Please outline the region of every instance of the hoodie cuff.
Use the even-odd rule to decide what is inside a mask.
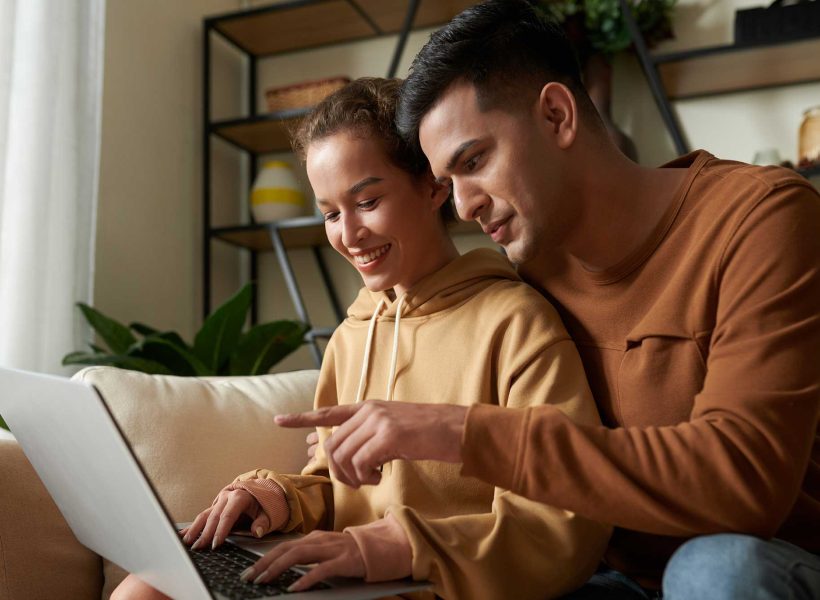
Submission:
[[[354,539],[362,556],[366,571],[366,581],[371,582],[385,581],[399,579],[410,576],[412,572],[412,550],[407,536],[399,522],[389,514],[383,518],[366,525],[347,527],[343,531],[351,535]]]
[[[240,481],[235,481],[225,488],[229,491],[236,490],[244,490],[250,493],[258,503],[261,509],[265,514],[269,522],[269,527],[263,534],[279,530],[290,521],[290,510],[284,489],[277,483],[269,479],[249,479]],[[252,532],[255,536],[257,532]]]
[[[501,488],[514,491],[518,481],[523,448],[531,412],[531,408],[503,408],[493,405],[479,404],[470,406],[466,417],[462,440],[462,456],[463,466],[460,475],[476,477]]]

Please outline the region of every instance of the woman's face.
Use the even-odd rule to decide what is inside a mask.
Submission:
[[[447,189],[435,184],[432,177],[414,177],[392,163],[378,140],[344,131],[311,143],[308,148],[306,161],[307,173],[315,194],[318,207],[324,216],[326,232],[331,245],[359,271],[366,286],[374,292],[392,288],[399,296],[417,281],[441,265],[441,239],[447,235],[441,224],[438,209],[447,196]]]

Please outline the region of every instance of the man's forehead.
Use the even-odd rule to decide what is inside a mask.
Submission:
[[[437,101],[424,116],[420,121],[419,132],[420,141],[425,152],[434,150],[441,151],[453,150],[467,139],[458,139],[467,134],[466,128],[480,113],[476,101],[475,88],[470,83],[462,82],[453,84],[444,91]]]

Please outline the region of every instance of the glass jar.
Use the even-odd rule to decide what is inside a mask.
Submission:
[[[800,166],[810,165],[814,163],[820,162],[820,105],[806,110],[799,130],[799,145],[798,160]]]

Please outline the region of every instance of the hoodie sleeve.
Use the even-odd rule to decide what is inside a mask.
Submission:
[[[287,520],[278,531],[307,533],[316,529],[333,530],[334,516],[333,491],[322,443],[320,443],[314,458],[299,475],[282,475],[266,469],[259,469],[240,475],[233,483],[240,483],[249,480],[262,479],[273,480],[284,492],[288,507]],[[337,401],[335,363],[332,342],[326,350],[318,383],[314,404],[316,408],[335,405]],[[268,504],[260,495],[262,486],[254,486],[251,492],[263,508]],[[271,523],[282,522],[282,516],[278,514],[267,514]],[[320,442],[327,438],[328,432],[325,428],[319,428]]]
[[[477,600],[498,598],[539,599],[559,596],[579,586],[591,576],[598,564],[608,541],[611,527],[582,518],[572,513],[524,498],[497,486],[490,512],[431,519],[408,506],[391,506],[387,512],[400,522],[412,546],[414,579],[433,581],[437,595],[447,599],[468,598]],[[547,400],[570,417],[589,424],[599,422],[574,343],[564,337],[546,348],[541,345],[527,354],[526,341],[502,346],[500,362],[509,366],[501,373],[500,384],[507,391],[499,395],[511,407],[524,407]]]

